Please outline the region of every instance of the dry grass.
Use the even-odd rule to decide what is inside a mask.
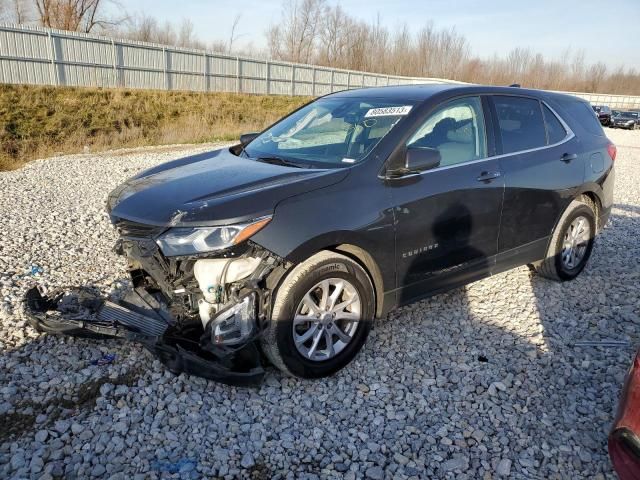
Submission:
[[[219,93],[165,92],[133,90],[113,90],[0,85],[0,170],[14,169],[33,159],[49,156],[55,153],[78,153],[87,147],[93,150],[181,143],[195,143],[237,139],[241,133],[260,130],[310,99],[301,97],[265,96]]]

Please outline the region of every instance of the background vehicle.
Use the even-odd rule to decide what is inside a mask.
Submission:
[[[609,454],[615,470],[621,480],[635,480],[640,478],[640,352],[637,352],[632,365],[626,377],[618,407],[618,411],[609,435],[608,446]]]
[[[128,258],[134,287],[145,302],[160,304],[155,310],[168,315],[167,335],[149,347],[171,368],[227,381],[259,377],[260,351],[277,367],[292,375],[308,378],[328,376],[348,364],[365,342],[373,320],[402,305],[528,263],[541,275],[559,281],[572,280],[585,268],[596,234],[606,222],[612,205],[614,150],[586,101],[571,96],[509,87],[431,85],[360,89],[331,94],[302,107],[263,132],[243,135],[240,145],[163,164],[129,180],[110,195],[107,209],[121,237],[116,250]]]
[[[593,106],[593,109],[596,113],[600,122],[604,126],[612,126],[612,109],[608,106]]]
[[[617,128],[623,128],[632,130],[636,128],[640,123],[640,113],[627,111],[621,111],[617,116],[613,117],[612,123],[612,127]]]

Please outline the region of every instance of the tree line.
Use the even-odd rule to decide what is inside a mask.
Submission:
[[[557,59],[548,58],[527,48],[516,47],[506,55],[482,58],[472,51],[468,40],[453,28],[442,29],[429,22],[417,31],[413,31],[405,24],[392,29],[385,25],[379,16],[371,23],[351,16],[338,4],[331,4],[324,0],[285,0],[279,20],[265,30],[266,48],[258,49],[252,45],[241,47],[237,41],[242,21],[240,14],[235,17],[228,36],[207,44],[196,35],[193,24],[187,18],[178,23],[161,22],[149,15],[128,15],[117,0],[0,0],[0,21],[37,24],[48,27],[75,31],[90,32],[182,47],[209,49],[223,53],[246,54],[256,57],[264,55],[273,59],[394,75],[442,78],[477,83],[504,85],[519,83],[527,87],[556,90],[640,95],[640,73],[633,68],[619,67],[611,70],[603,63],[587,64],[583,50],[563,49]]]

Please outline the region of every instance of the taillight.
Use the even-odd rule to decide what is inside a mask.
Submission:
[[[609,155],[612,160],[612,161],[616,159],[617,152],[617,148],[613,143],[609,143],[607,146],[607,150]]]

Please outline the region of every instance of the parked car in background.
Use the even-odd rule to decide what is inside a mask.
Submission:
[[[420,85],[349,90],[328,95],[309,103],[262,132],[242,135],[240,144],[159,165],[131,179],[113,191],[108,200],[108,214],[121,237],[115,251],[129,259],[131,279],[138,298],[97,313],[101,335],[113,327],[143,331],[153,324],[145,343],[174,372],[184,371],[223,381],[247,383],[262,378],[265,359],[289,375],[311,379],[331,375],[349,363],[362,347],[374,321],[392,309],[527,263],[540,275],[556,281],[572,280],[582,272],[590,256],[596,235],[606,223],[613,203],[615,146],[607,139],[588,102],[570,95],[508,87],[441,85]],[[43,316],[56,302],[43,299],[37,289],[27,293],[33,324],[53,332],[95,328],[91,320],[60,323],[63,316]]]
[[[596,113],[600,122],[604,126],[612,126],[612,111],[610,107],[605,105],[601,106],[595,105],[597,106],[593,106],[593,109]]]
[[[626,377],[625,382],[619,402],[617,415],[608,438],[608,449],[613,466],[621,480],[636,480],[640,478],[640,351],[637,352],[631,367]]]
[[[640,112],[622,111],[618,115],[613,117],[612,124],[611,126],[615,128],[622,128],[632,130],[636,128],[640,125]]]

